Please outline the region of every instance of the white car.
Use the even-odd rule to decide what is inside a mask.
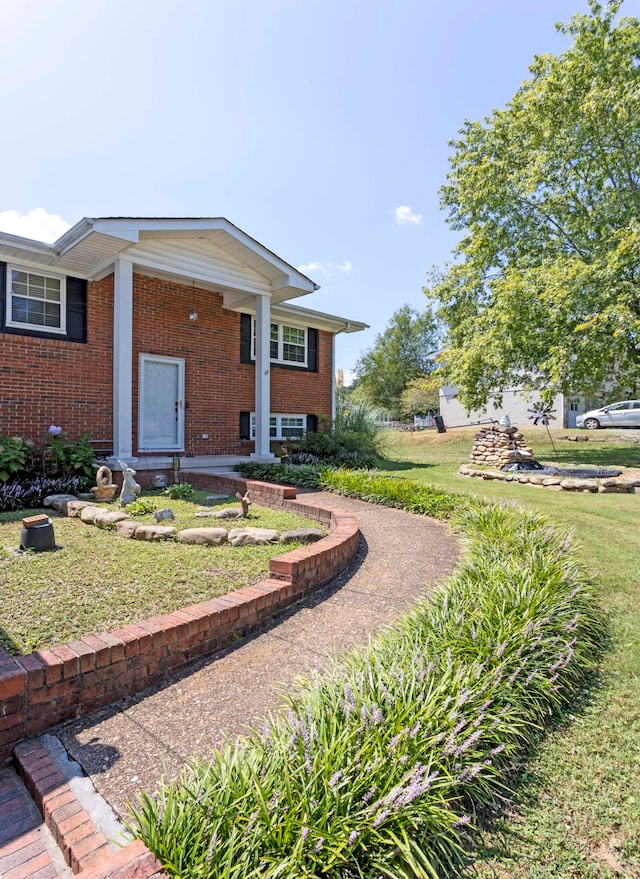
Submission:
[[[609,427],[635,427],[640,428],[640,400],[628,400],[611,404],[598,409],[591,410],[577,416],[575,425],[580,428],[595,429]]]

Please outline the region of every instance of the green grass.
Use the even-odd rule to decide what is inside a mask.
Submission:
[[[285,551],[281,545],[236,547],[225,544],[219,547],[184,545],[171,540],[155,543],[125,539],[112,532],[82,523],[79,518],[67,518],[53,514],[57,550],[43,553],[16,553],[21,533],[21,519],[26,515],[50,511],[31,510],[0,514],[0,646],[16,655],[174,610],[195,602],[212,598],[257,582],[268,574],[269,559]],[[194,514],[207,493],[196,491],[192,502],[153,495],[157,509],[170,507],[177,518],[167,523],[179,529],[190,527],[267,527],[281,531],[308,526],[308,519],[281,511],[251,505],[249,519],[194,518]],[[214,504],[213,509],[241,506],[236,500]],[[151,514],[137,517],[136,521],[156,524]],[[116,505],[103,505],[108,509],[116,509]]]
[[[394,474],[489,500],[508,500],[545,514],[574,531],[583,563],[593,572],[597,594],[611,619],[612,647],[603,664],[601,684],[587,705],[580,708],[552,733],[527,764],[513,808],[484,837],[484,845],[475,862],[475,870],[484,879],[570,879],[640,877],[640,495],[593,495],[553,492],[515,484],[465,479],[457,474],[458,467],[469,459],[474,431],[456,431],[441,435],[429,432],[411,434],[395,433],[387,435],[385,471]],[[640,446],[623,434],[597,433],[586,442],[570,443],[557,438],[567,432],[553,431],[556,453],[543,430],[524,428],[525,436],[537,459],[548,464],[640,467]]]

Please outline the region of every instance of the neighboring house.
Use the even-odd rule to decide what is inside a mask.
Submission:
[[[502,406],[497,408],[490,404],[483,411],[473,410],[469,414],[457,399],[457,387],[447,385],[439,388],[440,411],[446,427],[470,425],[493,420],[498,421],[506,413],[513,424],[523,429],[529,424],[533,424],[533,414],[530,410],[540,401],[540,394],[513,388],[506,389],[502,395]],[[548,422],[551,427],[572,428],[576,426],[576,417],[587,408],[583,397],[558,394],[551,403],[551,413],[555,419]]]
[[[247,455],[269,458],[270,441],[300,436],[334,414],[335,335],[365,329],[366,324],[299,307],[291,302],[318,289],[315,283],[224,218],[103,218],[82,220],[51,245],[0,232],[0,433],[39,439],[51,424],[60,425],[71,438],[88,431],[93,440],[116,459],[169,455]]]
[[[446,427],[474,425],[482,422],[499,421],[503,415],[507,414],[513,424],[523,428],[529,420],[532,424],[535,415],[531,410],[542,400],[537,392],[518,388],[506,388],[502,394],[502,404],[499,408],[489,403],[485,409],[468,412],[458,400],[458,389],[451,385],[444,385],[439,390],[440,413]],[[550,426],[565,428],[576,428],[576,417],[588,409],[588,403],[582,395],[573,395],[557,394],[550,405],[554,420],[549,421]],[[436,363],[441,359],[443,351],[439,350],[428,355],[428,359]]]

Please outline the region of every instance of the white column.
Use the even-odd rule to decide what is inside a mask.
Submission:
[[[256,334],[255,357],[255,401],[256,423],[255,451],[250,457],[274,459],[270,449],[269,426],[270,414],[270,300],[268,296],[256,295]]]
[[[133,461],[132,426],[133,353],[132,334],[133,310],[133,264],[117,258],[114,269],[114,322],[113,331],[114,407],[113,411],[114,449],[114,460],[121,459],[129,462]]]
[[[336,412],[336,382],[337,378],[336,373],[336,359],[335,355],[336,345],[336,334],[332,332],[331,345],[331,373],[332,377],[331,394],[331,423],[332,427],[335,426]]]

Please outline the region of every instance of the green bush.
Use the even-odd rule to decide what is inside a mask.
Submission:
[[[320,473],[327,469],[316,465],[263,464],[244,462],[235,466],[236,471],[245,478],[260,481],[264,481],[310,488],[320,488]]]
[[[448,518],[469,506],[469,501],[466,497],[453,495],[429,485],[420,485],[410,480],[386,476],[377,470],[357,470],[353,471],[327,468],[318,476],[321,486],[343,495],[361,498],[368,502],[400,508],[413,513],[443,518]]]
[[[18,436],[14,437],[4,437],[0,436],[0,483],[6,483],[25,471],[33,455],[33,444]]]
[[[174,500],[188,500],[194,495],[194,490],[189,482],[184,482],[178,484],[178,483],[168,486],[163,492],[163,494]]]
[[[460,518],[470,551],[448,586],[414,609],[397,627],[299,686],[289,699],[289,711],[271,718],[262,732],[216,753],[210,763],[196,762],[180,780],[163,788],[156,799],[144,795],[134,814],[133,831],[150,847],[170,876],[188,879],[215,875],[227,879],[306,877],[432,877],[452,874],[464,859],[477,813],[504,803],[510,777],[547,718],[570,701],[596,663],[603,625],[589,588],[584,584],[567,538],[541,518],[513,508],[479,507],[461,511]]]
[[[127,513],[133,516],[142,516],[152,514],[157,509],[157,505],[153,500],[145,498],[141,498],[126,505],[125,510],[126,508]]]
[[[39,478],[65,480],[79,478],[84,481],[92,480],[95,474],[95,456],[87,434],[73,441],[67,439],[60,428],[52,426],[39,447],[21,437],[0,437],[0,483],[33,481]]]

